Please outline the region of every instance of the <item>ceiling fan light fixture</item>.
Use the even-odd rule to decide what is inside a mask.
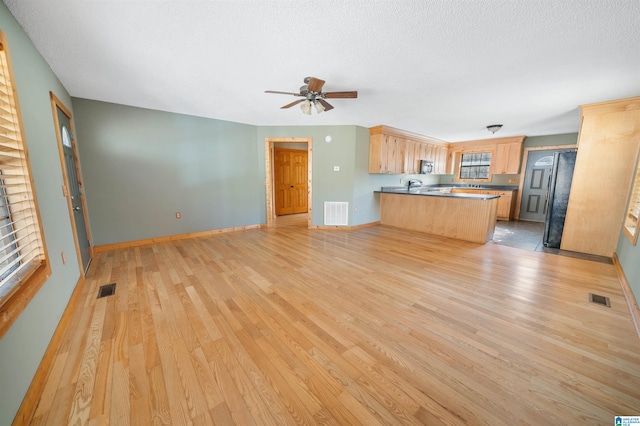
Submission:
[[[501,129],[503,125],[501,124],[494,124],[486,126],[487,130],[493,133],[494,134]]]
[[[288,109],[298,104],[305,115],[312,115],[312,106],[314,106],[318,114],[332,110],[335,107],[324,99],[354,99],[358,97],[357,91],[323,92],[323,87],[326,81],[313,77],[308,77],[304,79],[304,85],[300,87],[299,92],[291,92],[266,90],[265,93],[292,95],[302,98],[282,106],[281,109]]]
[[[311,115],[311,103],[308,99],[301,103],[301,109],[303,113],[307,115]]]

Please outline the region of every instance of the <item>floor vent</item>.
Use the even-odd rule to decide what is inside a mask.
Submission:
[[[329,226],[333,225],[342,226],[348,226],[348,216],[349,202],[324,202],[324,224]]]
[[[589,293],[589,302],[597,304],[608,307],[611,307],[609,297],[607,297],[591,293]]]
[[[110,284],[104,285],[99,287],[99,290],[97,298],[101,298],[114,295],[115,291],[116,283],[112,283]]]

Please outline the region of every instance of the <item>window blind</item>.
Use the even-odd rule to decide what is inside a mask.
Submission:
[[[35,202],[29,174],[28,154],[23,140],[8,58],[4,45],[0,44],[0,297],[5,296],[15,288],[37,268],[45,259]]]

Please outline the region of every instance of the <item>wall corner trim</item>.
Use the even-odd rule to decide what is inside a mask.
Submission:
[[[617,276],[619,281],[621,285],[622,290],[628,305],[633,322],[639,339],[640,339],[640,310],[637,303],[632,290],[622,268],[616,253],[614,251],[613,256],[613,261]]]
[[[85,282],[85,278],[81,275],[49,343],[29,387],[17,412],[12,424],[30,424],[32,420],[37,408],[44,389],[44,384],[49,374],[59,347],[67,327],[72,313]]]

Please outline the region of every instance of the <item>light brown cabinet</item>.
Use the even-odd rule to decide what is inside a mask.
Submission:
[[[622,227],[626,206],[640,146],[640,96],[616,101],[581,106],[581,124],[578,141],[578,149],[560,249],[609,257],[615,252]]]
[[[433,174],[444,174],[446,170],[448,143],[434,140],[426,137],[385,126],[370,127],[369,173],[404,174],[416,174],[420,172],[420,160],[433,161]]]
[[[510,221],[514,219],[515,206],[517,197],[516,195],[517,191],[493,191],[495,195],[499,195],[500,197],[498,201],[497,214],[498,220],[503,220]]]
[[[420,148],[418,143],[414,141],[409,139],[405,139],[404,144],[405,144],[404,163],[403,172],[409,174],[414,174],[419,173],[419,168]]]
[[[434,174],[446,174],[447,157],[448,151],[448,146],[433,146],[434,152],[435,150],[434,156],[435,160],[434,161]]]
[[[522,149],[523,145],[522,142],[514,142],[508,143],[496,144],[496,153],[493,174],[518,174],[520,170],[520,166],[522,158]]]
[[[370,150],[369,173],[378,173],[399,174],[404,173],[405,161],[405,142],[403,139],[389,135],[378,134],[370,137]]]
[[[461,154],[465,153],[491,151],[492,153],[492,174],[519,174],[522,157],[524,136],[500,138],[485,140],[479,140],[451,143],[447,154],[448,162],[446,169],[450,174],[457,174]]]

